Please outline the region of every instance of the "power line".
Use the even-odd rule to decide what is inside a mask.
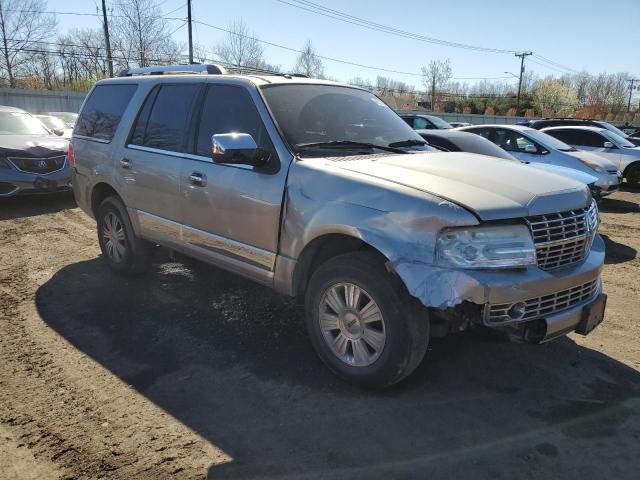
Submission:
[[[328,8],[306,0],[276,0],[280,3],[285,4],[303,10],[347,23],[397,36],[433,44],[470,50],[481,51],[489,53],[517,53],[514,50],[491,48],[439,39],[418,34],[374,22],[333,9]]]
[[[402,71],[363,64],[350,61],[322,55],[315,55],[319,58],[329,61],[379,71],[417,77],[423,77],[423,73]],[[241,34],[228,29],[197,20],[193,20],[194,23],[209,27],[229,34],[238,36],[295,53],[304,53],[302,50],[271,42],[255,37]],[[477,80],[482,79],[494,79],[507,78],[505,77],[454,77],[451,79],[473,79]]]

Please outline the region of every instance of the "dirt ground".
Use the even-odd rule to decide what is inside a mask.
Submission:
[[[362,392],[339,381],[320,364],[306,338],[299,304],[232,275],[190,261],[176,262],[161,252],[151,274],[131,280],[112,275],[99,255],[94,222],[77,209],[71,198],[25,199],[0,202],[0,480],[98,479],[361,478],[592,479],[637,479],[640,468],[640,264],[640,193],[620,192],[602,203],[602,232],[608,244],[604,280],[609,299],[605,322],[588,337],[572,335],[546,346],[512,344],[500,337],[478,330],[432,341],[425,361],[409,380],[383,393]]]

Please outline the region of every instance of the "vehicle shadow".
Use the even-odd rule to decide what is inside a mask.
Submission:
[[[630,202],[630,201],[613,198],[605,198],[600,201],[599,208],[600,212],[605,213],[625,213],[640,212],[640,203]]]
[[[630,261],[636,258],[637,254],[637,250],[627,245],[614,241],[608,236],[601,233],[600,235],[605,242],[605,264],[616,264]]]
[[[4,198],[0,198],[0,221],[41,215],[50,213],[54,213],[62,210],[71,209],[77,206],[72,193],[57,194]]]
[[[543,462],[561,452],[583,457],[574,444],[590,438],[614,438],[621,425],[639,412],[628,405],[640,392],[640,373],[609,357],[581,346],[568,338],[541,347],[509,343],[499,336],[479,330],[432,341],[425,361],[407,381],[384,392],[368,392],[349,386],[329,373],[316,357],[305,335],[300,304],[243,279],[204,265],[178,262],[160,263],[145,277],[127,279],[111,274],[102,259],[97,258],[64,267],[36,292],[36,305],[43,320],[70,343],[233,458],[233,462],[210,467],[209,479],[298,476],[330,478],[414,478],[421,471],[440,478],[454,473],[458,478],[496,478],[494,465],[511,465],[516,469],[532,469],[532,460]]]

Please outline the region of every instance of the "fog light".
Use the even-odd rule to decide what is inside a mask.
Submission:
[[[520,302],[513,304],[509,309],[507,313],[511,319],[516,320],[522,319],[524,316],[526,311],[526,307],[525,303],[521,302]]]

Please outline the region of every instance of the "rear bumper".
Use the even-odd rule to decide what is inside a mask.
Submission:
[[[22,195],[55,193],[69,191],[71,190],[71,172],[68,166],[66,166],[60,170],[47,174],[43,174],[27,173],[12,169],[4,169],[0,170],[0,197],[10,197]]]

